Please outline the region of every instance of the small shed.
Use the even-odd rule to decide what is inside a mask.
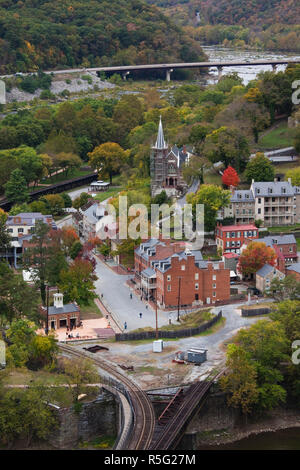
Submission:
[[[199,348],[192,348],[187,351],[187,358],[188,362],[192,362],[198,364],[200,364],[206,361],[207,359],[207,349]]]

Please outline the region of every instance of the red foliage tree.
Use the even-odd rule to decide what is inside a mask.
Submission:
[[[222,183],[229,187],[232,186],[236,187],[239,184],[240,180],[240,179],[236,171],[233,167],[229,166],[228,167],[224,172],[222,176]]]
[[[243,251],[239,258],[238,269],[244,276],[250,274],[254,274],[262,267],[266,264],[275,265],[277,257],[275,252],[273,248],[269,247],[263,242],[251,242]]]

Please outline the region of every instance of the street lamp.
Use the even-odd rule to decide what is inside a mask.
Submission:
[[[177,320],[179,323],[180,315],[180,301],[181,285],[181,277],[179,277],[178,280],[179,280],[178,291],[178,307],[177,316]]]

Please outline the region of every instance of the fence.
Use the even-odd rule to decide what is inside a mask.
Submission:
[[[166,339],[169,338],[190,337],[201,333],[205,331],[215,324],[218,320],[222,318],[222,309],[219,313],[210,320],[197,327],[185,329],[177,330],[158,330],[158,338],[162,338]],[[116,341],[126,341],[135,340],[152,339],[156,339],[156,331],[152,330],[154,331],[149,331],[133,333],[122,333],[115,336]]]
[[[264,315],[269,314],[271,310],[272,309],[268,307],[264,307],[258,308],[260,307],[252,309],[243,308],[241,309],[243,318],[244,317],[253,316]]]

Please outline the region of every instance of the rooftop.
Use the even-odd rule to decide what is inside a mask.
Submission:
[[[294,271],[300,274],[300,262],[296,263],[294,263],[290,266],[286,268],[286,269],[290,271]]]
[[[273,271],[277,272],[275,267],[268,264],[265,264],[264,266],[257,271],[256,275],[258,275],[262,277],[265,277]]]
[[[245,224],[243,225],[242,224],[238,225],[218,226],[216,227],[225,232],[232,231],[256,230],[256,231],[258,230],[256,226],[253,224]]]

